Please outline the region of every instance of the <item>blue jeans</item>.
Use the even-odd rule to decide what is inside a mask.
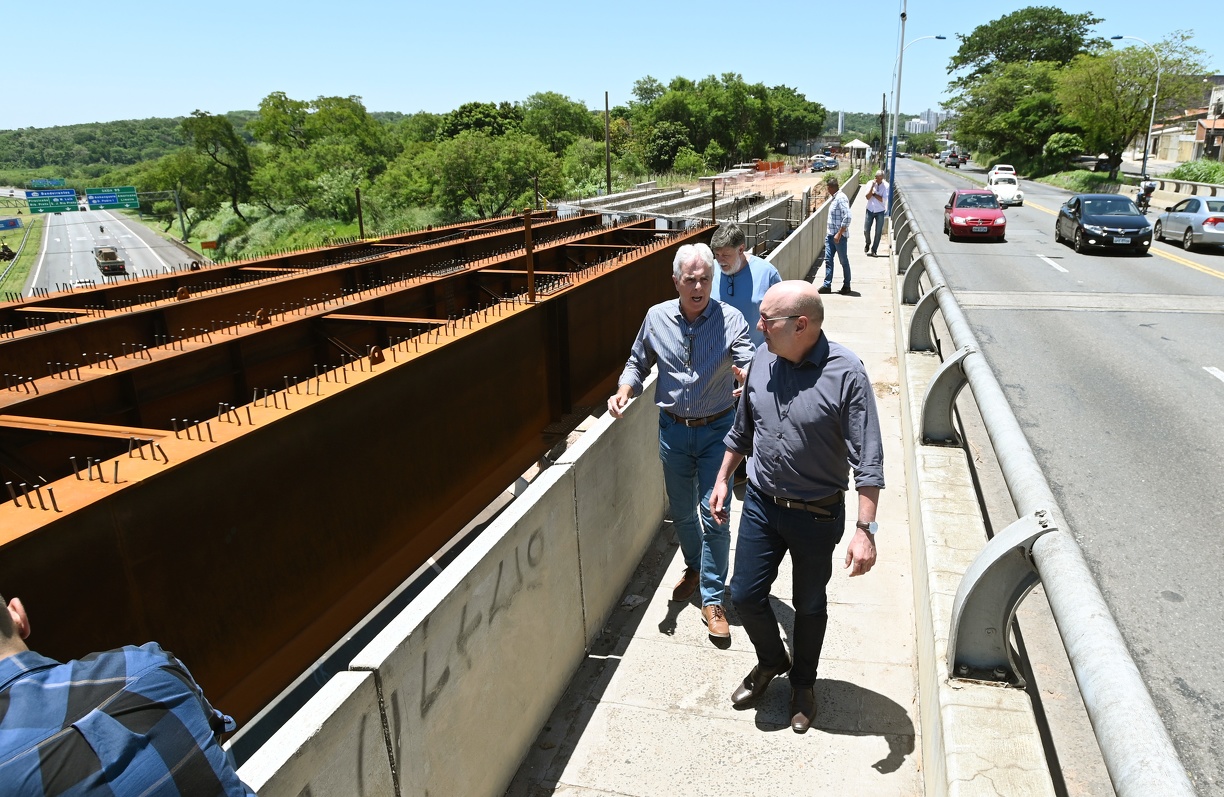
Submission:
[[[848,257],[848,235],[843,234],[840,242],[834,243],[835,234],[828,234],[826,237],[824,258],[826,271],[823,283],[824,287],[831,287],[833,279],[834,267],[833,262],[835,250],[839,258],[843,271],[843,286],[851,286],[851,272]]]
[[[884,225],[884,221],[886,214],[886,210],[876,211],[867,210],[864,230],[865,238],[865,244],[870,247],[870,250],[873,255],[877,253]],[[873,241],[871,232],[873,221],[876,227]]]
[[[686,565],[699,572],[702,605],[723,604],[729,560],[730,534],[729,523],[718,524],[710,511],[709,501],[726,448],[723,441],[734,421],[734,413],[729,413],[704,426],[688,427],[660,411],[659,418],[659,444],[670,515]]]
[[[777,668],[786,662],[786,650],[781,638],[777,619],[768,598],[783,555],[790,550],[793,573],[794,630],[792,635],[793,663],[790,675],[791,688],[813,687],[828,620],[826,588],[832,573],[832,555],[843,533],[845,522],[844,502],[827,507],[833,516],[825,518],[802,509],[787,509],[773,503],[749,483],[746,489],[737,539],[735,569],[731,585],[732,600],[745,630],[754,646],[759,664],[764,668]]]

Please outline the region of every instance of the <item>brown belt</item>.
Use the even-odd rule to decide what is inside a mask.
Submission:
[[[813,501],[803,501],[772,496],[756,490],[760,495],[770,500],[777,505],[790,509],[799,509],[823,516],[830,516],[834,514],[824,509],[842,502],[844,493],[839,491],[827,497]]]
[[[677,422],[689,427],[700,427],[708,424],[728,414],[734,410],[734,404],[724,410],[709,416],[693,418],[686,418],[675,414],[664,408],[663,412]]]

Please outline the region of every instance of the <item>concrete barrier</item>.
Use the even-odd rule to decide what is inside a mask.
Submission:
[[[802,222],[796,230],[776,249],[766,259],[777,269],[784,280],[797,279],[805,279],[819,259],[823,258],[828,215],[830,203],[827,199],[815,212]],[[859,188],[859,172],[855,171],[842,189],[852,204]]]
[[[374,675],[367,672],[342,672],[335,675],[310,702],[239,770],[240,777],[262,797],[297,797],[301,795],[392,795],[394,790]]]
[[[609,614],[661,523],[665,504],[657,447],[657,409],[654,405],[654,375],[621,420],[600,418],[558,463],[544,471],[505,511],[350,663],[350,671],[336,676],[241,768],[240,775],[266,795],[459,794],[472,797],[502,795]]]

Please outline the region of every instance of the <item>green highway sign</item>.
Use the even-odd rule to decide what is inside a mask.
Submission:
[[[75,189],[54,189],[50,190],[29,190],[24,192],[31,214],[38,213],[73,211],[78,210],[76,194]]]
[[[136,188],[132,186],[114,188],[92,188],[86,189],[86,199],[90,210],[118,208],[126,208],[135,209],[139,207]]]

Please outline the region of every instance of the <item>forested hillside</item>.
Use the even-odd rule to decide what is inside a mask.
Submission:
[[[177,191],[189,235],[218,239],[220,255],[239,256],[275,247],[316,243],[327,236],[352,234],[357,211],[356,190],[361,190],[366,230],[380,231],[463,218],[488,217],[523,208],[537,199],[592,194],[605,188],[604,114],[554,92],[541,92],[514,103],[466,102],[446,114],[367,111],[359,96],[299,100],[277,91],[264,98],[257,110],[214,115],[200,110],[183,119],[156,119],[0,132],[0,180],[19,185],[34,177],[59,177],[75,188],[134,184],[140,192]],[[631,102],[610,111],[610,135],[615,188],[670,170],[689,177],[786,150],[787,143],[817,136],[826,122],[825,109],[792,88],[746,82],[740,74],[728,73],[695,81],[679,76],[665,84],[648,75],[635,83]],[[167,230],[175,220],[173,200],[143,202],[142,211],[164,219]]]

